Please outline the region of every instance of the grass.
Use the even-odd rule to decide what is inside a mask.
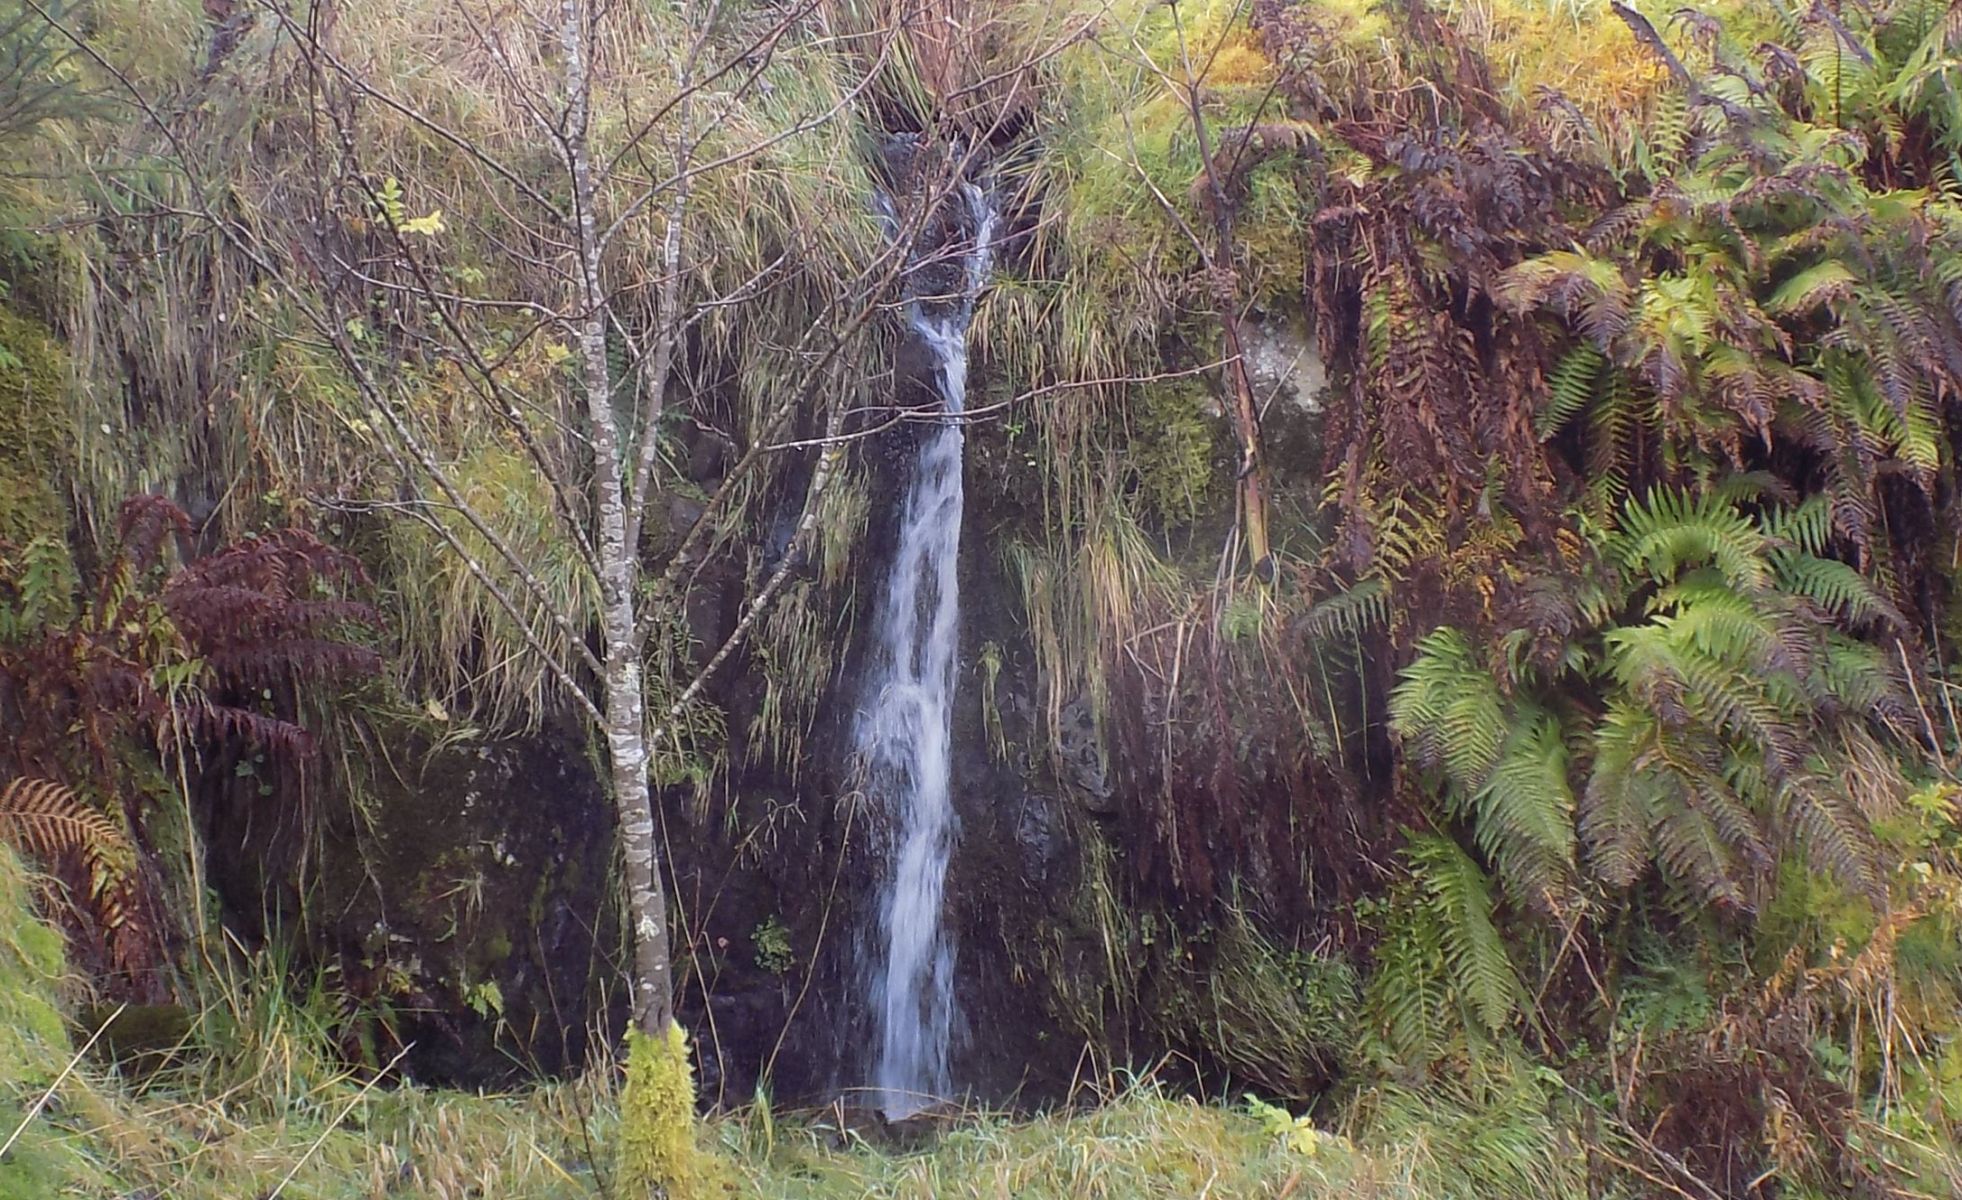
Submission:
[[[0,1145],[0,1196],[13,1200],[142,1195],[161,1200],[380,1200],[575,1200],[619,1197],[619,1084],[611,1063],[574,1079],[495,1096],[420,1088],[343,1066],[328,1049],[334,1009],[322,993],[298,991],[278,962],[241,960],[223,985],[205,979],[209,998],[173,1064],[138,1080],[75,1051],[95,1030],[79,1019],[85,989],[64,968],[60,935],[34,915],[38,883],[0,846]],[[764,1101],[695,1125],[705,1195],[782,1200],[1143,1200],[1202,1197],[1290,1200],[1563,1200],[1653,1195],[1659,1163],[1642,1157],[1600,1100],[1590,1100],[1553,1069],[1502,1049],[1445,1075],[1352,1084],[1304,1117],[1248,1097],[1203,1099],[1171,1094],[1151,1078],[1124,1077],[1107,1091],[1083,1090],[1096,1105],[1040,1114],[976,1110],[942,1115],[934,1129],[887,1137],[832,1110],[777,1113]],[[1960,1176],[1941,1133],[1894,1119],[1857,1126],[1883,1157],[1904,1161],[1901,1196],[1940,1195]]]
[[[72,472],[70,440],[59,402],[66,391],[68,366],[64,355],[45,328],[0,308],[0,556],[19,551],[38,536],[60,534],[65,524],[59,486]]]
[[[987,1114],[964,1120],[936,1140],[929,1151],[909,1154],[878,1151],[820,1121],[784,1128],[756,1118],[724,1124],[719,1131],[744,1186],[754,1193],[791,1200],[828,1200],[833,1197],[968,1198],[1018,1197],[1033,1200],[1256,1196],[1353,1194],[1326,1189],[1346,1183],[1352,1173],[1335,1153],[1318,1162],[1298,1153],[1254,1116],[1167,1097],[1141,1086],[1114,1102],[1085,1113],[1034,1120]]]
[[[94,1031],[70,1025],[82,987],[63,968],[60,935],[33,915],[36,882],[0,847],[0,1141],[13,1143],[0,1159],[0,1194],[11,1200],[52,1200],[72,1196],[143,1195],[165,1200],[236,1200],[240,1195],[318,1200],[452,1200],[462,1196],[555,1200],[620,1194],[614,1183],[618,1093],[610,1069],[508,1095],[478,1095],[401,1086],[340,1066],[325,1050],[331,1007],[282,986],[276,965],[260,963],[215,993],[177,1062],[138,1083],[75,1051]],[[1559,1196],[1563,1168],[1548,1154],[1555,1135],[1541,1094],[1515,1087],[1485,1107],[1505,1120],[1488,1122],[1470,1100],[1428,1122],[1419,1094],[1395,1090],[1348,1111],[1387,1113],[1373,1128],[1326,1132],[1266,1105],[1220,1105],[1169,1095],[1146,1080],[1130,1082],[1093,1108],[1036,1116],[977,1111],[951,1116],[923,1149],[881,1147],[826,1111],[781,1116],[764,1103],[702,1122],[695,1131],[713,1194],[815,1200],[854,1197],[1094,1200],[1107,1198]]]
[[[430,452],[546,585],[525,601],[527,623],[563,659],[565,627],[539,613],[561,613],[576,628],[591,610],[595,584],[557,526],[546,488],[500,414],[513,407],[546,433],[544,453],[569,475],[581,456],[576,436],[558,434],[568,381],[566,335],[521,306],[562,304],[567,280],[543,204],[559,202],[563,174],[538,126],[537,106],[557,104],[556,4],[529,2],[487,13],[470,4],[415,4],[341,14],[331,37],[338,62],[392,102],[365,104],[347,136],[361,168],[318,188],[312,176],[340,133],[309,107],[312,93],[300,50],[268,9],[223,57],[206,61],[211,30],[188,0],[143,6],[112,0],[93,8],[89,44],[175,126],[166,140],[122,88],[79,66],[104,105],[45,124],[34,146],[35,190],[0,194],[0,233],[66,220],[76,227],[0,278],[0,298],[39,309],[67,340],[81,530],[134,490],[210,494],[212,528],[229,536],[293,520],[356,527],[339,508],[399,508],[402,491],[381,424],[301,309],[195,218],[172,216],[211,202],[276,258],[325,220],[340,251],[373,266],[396,257],[367,185],[391,195],[399,216],[433,221],[413,244],[462,333],[454,333],[429,305],[357,298],[335,311],[307,269],[288,263],[307,304],[328,309]],[[808,354],[798,336],[848,309],[856,275],[882,246],[852,68],[811,17],[794,27],[767,58],[718,78],[696,102],[697,170],[684,236],[682,304],[704,301],[670,391],[674,436],[661,436],[664,460],[676,453],[687,420],[734,447],[795,434],[763,419],[804,385]],[[545,678],[519,629],[428,527],[401,519],[371,551],[400,643],[400,673],[445,706],[502,729],[528,725],[549,708]],[[649,182],[671,176],[678,117],[665,117],[642,143],[631,140],[670,92],[691,34],[668,9],[633,7],[612,13],[596,51],[595,139],[610,213],[619,215]],[[669,210],[662,199],[624,221],[606,269],[626,336],[656,318]],[[768,455],[721,511],[715,539],[741,545],[757,504],[796,455]],[[704,53],[711,63],[738,53],[778,18],[745,12],[723,18]],[[853,382],[813,404],[867,402],[875,389]],[[849,352],[877,380],[883,348]],[[467,530],[463,540],[496,572],[503,564]],[[461,368],[460,340],[489,371]],[[31,296],[7,279],[47,277]]]

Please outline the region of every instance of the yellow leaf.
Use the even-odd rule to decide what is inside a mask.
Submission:
[[[433,237],[443,232],[445,228],[441,210],[434,210],[429,215],[405,220],[400,225],[401,233]]]

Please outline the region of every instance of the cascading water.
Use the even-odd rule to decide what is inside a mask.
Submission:
[[[960,611],[956,568],[963,509],[963,433],[957,420],[937,422],[923,438],[902,507],[897,545],[875,626],[876,660],[855,731],[855,748],[864,766],[867,794],[886,831],[885,878],[879,900],[881,945],[868,958],[867,982],[878,1049],[872,1078],[880,1107],[891,1117],[910,1115],[951,1091],[949,1060],[955,1016],[953,943],[942,926],[943,889],[956,826],[951,793],[951,708]],[[996,215],[986,192],[971,183],[961,189],[973,235],[956,296],[913,297],[906,308],[912,331],[933,358],[940,397],[949,416],[963,412],[966,386],[966,337],[975,302],[989,272]]]

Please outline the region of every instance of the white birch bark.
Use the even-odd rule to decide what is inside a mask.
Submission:
[[[562,37],[567,87],[565,150],[572,179],[577,261],[577,338],[583,369],[583,397],[592,455],[604,682],[602,716],[624,865],[629,921],[633,939],[632,1008],[634,1026],[649,1036],[664,1036],[673,1019],[672,981],[665,897],[659,870],[657,837],[648,778],[649,756],[636,612],[637,548],[630,543],[620,424],[613,403],[613,384],[606,346],[607,310],[600,270],[601,247],[596,214],[597,191],[589,142],[590,86],[590,32],[586,0],[564,0]]]

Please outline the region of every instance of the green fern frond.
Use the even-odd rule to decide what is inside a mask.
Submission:
[[[1590,512],[1603,521],[1613,510],[1625,501],[1629,490],[1634,438],[1640,417],[1636,393],[1626,373],[1610,363],[1596,375],[1595,399],[1588,416],[1586,458]]]
[[[1651,807],[1658,787],[1643,765],[1652,754],[1658,732],[1654,714],[1620,699],[1611,702],[1594,733],[1594,766],[1581,797],[1579,831],[1592,872],[1612,887],[1627,887],[1640,877],[1650,858]]]
[[[1686,89],[1671,86],[1657,96],[1648,126],[1642,133],[1642,144],[1638,155],[1651,181],[1682,165],[1690,134],[1691,112]]]
[[[1817,704],[1834,706],[1898,728],[1904,736],[1916,719],[1912,698],[1898,671],[1898,661],[1882,647],[1830,631],[1823,639],[1806,683]]]
[[[1903,614],[1860,572],[1846,563],[1803,552],[1774,552],[1769,559],[1780,590],[1808,599],[1850,623],[1880,624],[1896,630],[1904,630],[1909,626]]]
[[[1797,273],[1780,285],[1767,300],[1765,306],[1772,313],[1785,316],[1804,315],[1823,305],[1839,301],[1851,295],[1857,280],[1852,271],[1837,259],[1827,259]]]
[[[1669,875],[1693,887],[1707,900],[1739,908],[1750,908],[1746,894],[1738,884],[1738,864],[1730,844],[1704,809],[1687,802],[1684,794],[1679,790],[1663,808],[1653,830],[1658,859]]]
[[[1451,840],[1435,835],[1419,835],[1406,851],[1417,884],[1425,896],[1425,906],[1439,923],[1439,941],[1456,990],[1487,1032],[1497,1032],[1509,1022],[1521,998],[1520,984],[1502,938],[1493,920],[1493,905],[1487,878],[1477,864]]]
[[[1549,395],[1548,404],[1535,416],[1535,431],[1541,442],[1550,439],[1594,401],[1599,377],[1607,361],[1601,350],[1591,342],[1580,342],[1564,356],[1548,377]]]
[[[1659,591],[1650,608],[1666,613],[1656,619],[1655,628],[1671,645],[1726,664],[1755,669],[1779,668],[1784,645],[1780,620],[1709,571],[1698,571]]]
[[[1484,786],[1477,791],[1470,803],[1475,841],[1516,896],[1529,903],[1543,905],[1570,892],[1575,853],[1575,802],[1568,778],[1568,755],[1564,732],[1553,712],[1534,708],[1519,718]]]
[[[1612,260],[1576,251],[1555,251],[1523,262],[1505,272],[1495,293],[1499,301],[1519,313],[1544,304],[1569,317],[1596,346],[1604,351],[1629,327],[1634,295],[1619,266]]]
[[[1803,553],[1811,555],[1823,555],[1832,531],[1831,507],[1827,496],[1815,494],[1799,504],[1779,506],[1771,509],[1760,517],[1760,526],[1768,539],[1774,542],[1784,542]]]
[[[1681,794],[1684,803],[1698,812],[1718,834],[1734,859],[1754,872],[1768,872],[1774,862],[1774,855],[1759,818],[1742,798],[1761,789],[1761,772],[1755,763],[1740,763],[1733,759],[1720,774],[1691,768],[1683,773],[1684,790]]]
[[[1823,773],[1791,779],[1776,795],[1781,816],[1813,869],[1835,876],[1848,887],[1873,899],[1876,904],[1884,904],[1887,890],[1879,863],[1880,855],[1869,822],[1854,808],[1833,778]]]
[[[1441,768],[1453,785],[1469,795],[1481,788],[1506,742],[1511,727],[1494,678],[1478,660],[1462,632],[1442,626],[1418,642],[1416,658],[1405,670],[1389,701],[1393,728],[1413,746],[1418,760]]]
[[[1364,1006],[1390,1058],[1400,1063],[1421,1066],[1437,1058],[1458,1031],[1439,928],[1429,911],[1406,898],[1394,907],[1376,954],[1375,968],[1365,995]]]
[[[1669,582],[1686,566],[1716,565],[1733,586],[1756,591],[1768,582],[1764,535],[1754,523],[1725,502],[1708,495],[1693,495],[1659,488],[1644,501],[1631,501],[1624,507],[1620,529],[1609,538],[1609,551],[1626,570],[1657,582]]]
[[[1370,576],[1345,590],[1316,603],[1303,619],[1302,629],[1310,637],[1316,639],[1335,637],[1354,638],[1366,629],[1387,626],[1391,615],[1391,591],[1388,582],[1380,576]]]

